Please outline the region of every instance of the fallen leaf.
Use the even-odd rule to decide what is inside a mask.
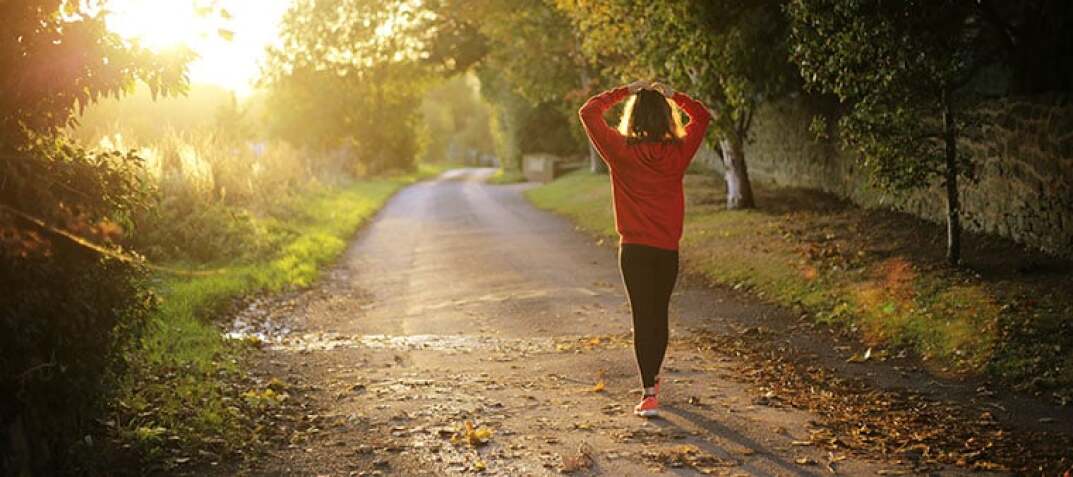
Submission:
[[[872,356],[872,349],[870,346],[863,355],[859,354],[855,354],[846,360],[846,362],[855,363],[861,363],[869,360]]]
[[[591,389],[592,392],[597,393],[604,392],[606,386],[605,381],[601,380],[594,385]]]
[[[455,434],[452,438],[452,443],[464,442],[473,447],[477,447],[487,444],[493,433],[491,430],[483,427],[479,428],[475,427],[471,420],[464,421],[464,428],[462,432]]]
[[[562,465],[560,469],[561,473],[571,473],[590,468],[594,465],[594,460],[592,457],[592,447],[587,443],[580,444],[576,454],[569,456],[562,456]]]

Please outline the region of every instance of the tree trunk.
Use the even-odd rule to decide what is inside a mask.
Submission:
[[[594,174],[605,174],[609,172],[607,166],[600,157],[594,146],[593,146],[590,141],[589,147],[590,171]]]
[[[608,174],[608,168],[601,158],[590,140],[587,140],[589,149],[590,172],[594,174]],[[579,77],[581,90],[588,91],[591,81],[591,75],[587,66],[582,60],[579,64]],[[574,48],[573,52],[576,59],[581,57],[576,53],[580,50],[579,38],[575,33],[574,38]]]
[[[960,210],[958,184],[959,168],[957,157],[957,131],[951,104],[948,95],[945,91],[942,96],[944,132],[945,152],[945,179],[947,206],[947,260],[952,265],[959,265],[961,260],[961,235]]]
[[[746,166],[743,141],[738,136],[728,136],[720,139],[720,145],[725,172],[725,179],[727,190],[727,209],[740,209],[751,208],[755,206],[751,185]]]

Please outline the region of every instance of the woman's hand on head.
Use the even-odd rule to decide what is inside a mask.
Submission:
[[[654,90],[658,92],[667,98],[671,98],[675,93],[673,89],[667,85],[659,82],[649,84],[649,88]]]
[[[651,88],[652,83],[647,80],[639,80],[628,84],[627,86],[628,90],[631,94],[635,94],[642,90]]]

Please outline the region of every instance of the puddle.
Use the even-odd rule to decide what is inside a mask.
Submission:
[[[467,305],[511,301],[552,297],[560,297],[572,295],[587,297],[601,296],[599,292],[581,287],[571,287],[570,288],[538,289],[487,294],[476,298],[450,300],[422,307],[422,311],[432,311],[447,308],[453,308]]]
[[[295,309],[296,302],[293,298],[289,299],[276,300],[257,298],[237,313],[224,335],[226,339],[241,340],[253,339],[263,342],[273,342],[292,333],[291,316]]]
[[[476,351],[511,353],[542,352],[554,351],[555,342],[550,338],[520,339],[505,339],[487,336],[465,335],[417,335],[401,336],[379,335],[345,335],[329,333],[310,333],[289,336],[270,342],[269,347],[280,350],[297,352],[316,351],[327,351],[343,348],[352,348],[385,349],[407,351],[429,350],[450,353],[466,353]]]
[[[531,354],[585,350],[609,343],[609,338],[567,337],[506,338],[484,335],[382,335],[351,335],[332,332],[306,332],[294,323],[301,323],[294,316],[301,313],[296,297],[289,296],[282,299],[256,299],[236,315],[223,335],[226,339],[255,341],[268,349],[295,352],[329,351],[339,349],[360,348],[408,351],[430,350],[453,354],[479,351],[488,354],[489,359],[500,361],[511,361]],[[599,293],[583,288],[561,288],[485,295],[467,300],[454,300],[433,306],[446,307],[469,303],[504,301],[570,293],[596,297]]]
[[[296,352],[327,351],[350,348],[387,349],[405,351],[429,350],[450,353],[465,353],[477,351],[497,353],[521,354],[556,351],[556,341],[550,338],[506,339],[489,336],[469,335],[415,335],[403,336],[381,335],[349,335],[331,332],[295,333],[285,325],[273,320],[249,322],[237,317],[230,330],[224,334],[227,339],[260,341],[267,349]]]

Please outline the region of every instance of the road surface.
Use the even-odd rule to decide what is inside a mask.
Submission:
[[[682,279],[672,303],[672,339],[663,375],[663,418],[647,420],[631,415],[640,390],[630,340],[630,321],[613,247],[596,243],[565,220],[530,206],[521,193],[527,185],[495,186],[483,183],[491,169],[462,169],[402,190],[357,237],[347,253],[316,287],[289,299],[288,312],[273,323],[278,341],[265,352],[265,369],[289,384],[291,394],[306,393],[312,402],[308,419],[318,424],[299,432],[266,459],[247,464],[244,472],[257,475],[452,475],[481,472],[485,475],[611,475],[833,475],[874,475],[907,470],[896,461],[827,451],[807,444],[816,415],[773,403],[735,376],[734,358],[699,350],[690,336],[703,329],[732,332],[733,317],[761,313],[765,308]],[[468,443],[463,431],[467,420],[473,424],[478,442]]]

